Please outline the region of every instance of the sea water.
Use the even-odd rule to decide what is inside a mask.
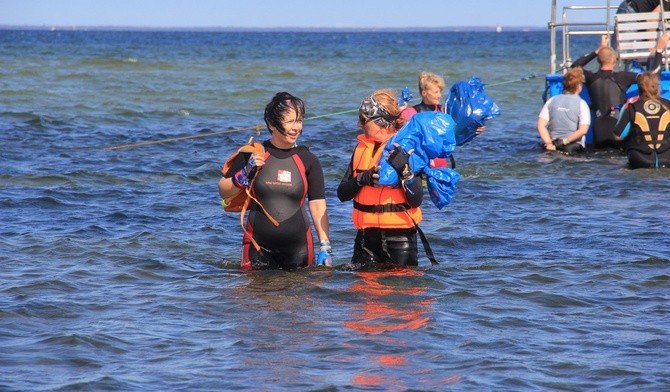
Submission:
[[[627,170],[624,155],[603,152],[572,158],[541,152],[535,125],[549,63],[548,32],[276,31],[216,32],[0,30],[0,391],[130,390],[288,390],[649,391],[670,390],[670,243],[670,170]],[[426,197],[422,226],[440,263],[432,267],[422,251],[418,269],[366,272],[322,269],[242,273],[239,268],[242,232],[238,215],[223,213],[216,187],[222,162],[256,131],[243,129],[263,124],[263,108],[275,92],[288,91],[306,100],[308,119],[299,142],[314,151],[324,166],[335,265],[347,264],[353,251],[352,203],[339,203],[335,192],[355,144],[358,103],[377,88],[409,89],[418,97],[417,74],[425,69],[444,76],[448,86],[476,75],[487,84],[486,92],[501,108],[503,115],[487,123],[486,132],[454,153],[461,178],[452,204],[439,211]],[[599,43],[576,37],[574,54],[590,51]],[[165,143],[149,142],[192,136],[204,136]],[[104,148],[129,144],[141,145],[113,150]],[[261,128],[257,140],[269,138]]]

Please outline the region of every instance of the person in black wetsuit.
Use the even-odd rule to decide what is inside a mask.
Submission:
[[[266,152],[264,156],[257,154],[251,156],[239,154],[228,170],[221,179],[218,186],[220,196],[225,199],[248,187],[261,206],[255,202],[251,202],[243,243],[242,269],[295,269],[314,264],[314,248],[310,221],[305,209],[305,197],[309,199],[308,206],[320,244],[320,251],[316,263],[330,265],[329,225],[325,197],[324,175],[320,162],[305,146],[297,146],[296,142],[303,130],[304,104],[302,100],[286,92],[282,92],[275,95],[265,109],[264,119],[272,137],[263,143]],[[265,213],[263,208],[280,224],[276,227]],[[249,237],[253,237],[260,247],[257,251]]]
[[[429,111],[438,112],[445,112],[446,110],[440,102],[445,88],[445,82],[443,78],[436,74],[424,71],[419,74],[418,83],[419,92],[422,99],[421,103],[410,107],[406,107],[401,113],[401,117],[402,117],[408,120],[416,113]],[[482,126],[477,129],[477,135],[486,130],[486,127]]]
[[[408,121],[416,112],[435,111],[445,111],[440,103],[445,86],[444,79],[438,75],[428,72],[420,72],[418,79],[418,86],[422,101],[418,104],[404,109],[400,115]]]
[[[626,92],[631,85],[637,82],[638,73],[625,71],[614,71],[616,64],[616,55],[614,51],[609,45],[609,38],[604,34],[601,38],[601,44],[598,49],[579,58],[572,63],[571,68],[584,66],[597,57],[600,66],[597,72],[584,69],[586,84],[591,101],[590,110],[594,114],[593,129],[593,148],[621,148],[621,143],[615,140],[613,132],[618,116],[618,108],[624,104]],[[668,42],[668,35],[662,34],[658,40],[653,60],[649,62],[648,69],[659,72],[662,59],[662,53]]]
[[[640,93],[640,97],[627,103],[623,108],[621,117],[614,131],[615,137],[619,140],[627,140],[627,152],[630,168],[670,168],[670,117],[670,101],[660,97],[660,83],[657,74],[646,72],[639,76],[638,84]]]
[[[660,12],[660,1],[664,2],[663,3],[663,7],[665,11],[670,11],[670,0],[623,0],[620,4],[617,10],[617,14],[626,13],[635,13],[656,12]]]
[[[408,120],[415,114],[421,112],[446,112],[446,110],[440,102],[445,88],[445,81],[440,75],[424,71],[419,74],[418,81],[418,87],[422,100],[419,104],[409,107],[404,108],[401,113],[401,117]],[[431,167],[448,167],[455,168],[455,162],[452,155],[451,162],[444,158],[437,158],[429,160]],[[482,126],[476,129],[477,136],[485,131],[486,127]]]

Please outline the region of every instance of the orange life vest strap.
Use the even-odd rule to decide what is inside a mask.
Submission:
[[[262,210],[265,215],[275,227],[279,226],[279,222],[268,212],[259,200],[252,195],[251,190],[257,176],[252,179],[249,187],[224,200],[224,210],[228,212],[235,212],[240,211],[240,224],[245,234],[250,240],[257,251],[261,248],[246,229],[244,222],[245,214],[252,199]],[[227,160],[223,166],[222,174],[226,175],[235,158],[241,153],[252,154],[263,154],[266,160],[270,154],[264,148],[262,144],[253,142],[253,136],[247,144],[239,148],[236,153]],[[261,167],[259,171],[263,168]]]
[[[252,196],[250,189],[252,188],[246,188],[245,190],[247,197],[242,207],[240,215],[240,223],[243,230],[245,234],[250,240],[253,245],[258,252],[260,247],[253,237],[246,229],[244,222],[244,218],[250,202],[252,200],[258,204],[266,216],[276,228],[279,226],[279,222],[274,218],[271,215],[258,200],[258,199]],[[252,187],[255,181],[255,177],[251,183]]]

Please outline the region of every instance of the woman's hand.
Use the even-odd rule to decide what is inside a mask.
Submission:
[[[414,149],[412,149],[408,152],[405,152],[399,144],[395,143],[393,144],[395,149],[391,151],[387,158],[387,160],[392,167],[393,167],[400,177],[403,177],[404,173],[411,172],[411,169],[409,163],[409,156],[413,153]]]
[[[362,186],[364,185],[373,186],[373,187],[378,185],[379,176],[378,171],[379,167],[376,166],[372,168],[365,171],[361,173],[356,177],[356,181],[358,185]]]
[[[253,154],[249,159],[246,164],[244,168],[239,171],[232,177],[233,183],[236,187],[241,188],[249,188],[251,185],[251,183],[257,172],[265,163],[265,159],[263,155]]]

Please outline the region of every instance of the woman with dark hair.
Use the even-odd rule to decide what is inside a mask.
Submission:
[[[304,206],[305,198],[309,199],[308,206],[320,244],[320,250],[316,262],[327,265],[331,264],[329,234],[329,226],[325,196],[324,176],[320,162],[305,146],[295,144],[303,129],[304,104],[302,100],[286,92],[282,92],[275,95],[265,109],[264,120],[270,132],[270,139],[261,144],[266,153],[238,154],[223,175],[218,185],[220,197],[227,199],[243,190],[252,196],[243,241],[242,268],[247,269],[295,269],[314,264],[314,248],[310,221]]]
[[[559,151],[569,154],[579,153],[584,151],[585,136],[588,131],[591,120],[590,111],[586,102],[579,97],[584,81],[584,73],[581,67],[569,69],[563,80],[564,89],[563,94],[552,97],[545,104],[541,110],[537,122],[537,129],[545,149],[549,151]]]
[[[638,78],[638,87],[640,95],[625,104],[614,132],[616,139],[626,141],[626,149],[630,168],[649,168],[670,167],[670,101],[660,97],[660,83],[657,73],[644,72]]]
[[[401,110],[392,90],[378,90],[363,100],[359,108],[359,118],[358,125],[364,132],[357,137],[358,142],[348,167],[337,190],[339,201],[353,200],[353,224],[358,229],[351,264],[364,266],[373,263],[389,263],[406,266],[418,266],[417,235],[417,225],[422,219],[422,213],[419,207],[423,198],[422,179],[415,176],[409,166],[409,155],[413,151],[403,151],[398,144],[388,156],[388,161],[398,174],[400,182],[397,186],[379,185],[379,163],[386,143],[407,121],[401,117]]]

